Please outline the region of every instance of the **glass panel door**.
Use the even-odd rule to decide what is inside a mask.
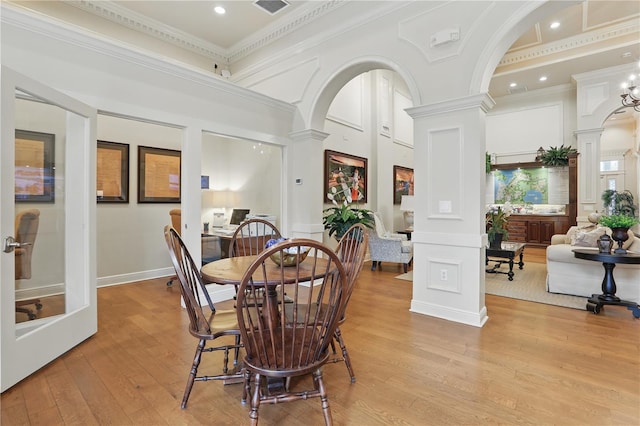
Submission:
[[[0,272],[3,283],[0,302],[1,330],[1,367],[0,382],[3,391],[54,359],[97,331],[95,252],[95,196],[95,155],[96,149],[95,132],[96,110],[4,67],[2,71],[2,129],[0,151],[0,202],[1,212],[0,221],[3,249],[0,259]]]

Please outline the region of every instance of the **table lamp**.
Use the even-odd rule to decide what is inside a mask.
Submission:
[[[402,195],[400,210],[404,212],[404,219],[405,229],[409,231],[413,231],[414,223],[414,195]]]

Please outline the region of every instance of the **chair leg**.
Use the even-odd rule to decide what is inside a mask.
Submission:
[[[186,408],[188,399],[194,383],[197,374],[198,368],[201,358],[202,352],[205,346],[206,342],[205,340],[201,339],[197,347],[192,366],[184,394],[181,406],[182,410]]]
[[[237,335],[235,339],[235,344],[236,346],[234,352],[234,366],[236,366],[238,365],[239,353],[241,342],[240,340],[241,336],[239,335]]]
[[[376,267],[381,263],[378,261],[372,261],[372,265],[371,270],[374,271],[376,270]]]
[[[251,378],[251,374],[248,369],[244,369],[244,375],[243,392],[241,402],[242,404],[246,404],[247,398],[250,392]]]
[[[332,426],[332,418],[327,395],[325,387],[323,382],[322,373],[321,369],[318,369],[313,372],[313,379],[315,387],[319,391],[320,395],[321,403],[326,426]]]
[[[258,412],[260,404],[260,396],[261,378],[260,374],[254,374],[254,388],[251,403],[250,417],[252,426],[258,426]]]
[[[406,263],[404,264],[403,265],[403,269],[404,273],[407,273],[408,271],[408,264]]]
[[[353,370],[350,360],[350,358],[339,327],[337,327],[334,334],[334,338],[338,343],[342,351],[342,355],[350,376],[351,378],[351,383],[355,383],[356,379]],[[332,343],[333,346],[333,340]]]

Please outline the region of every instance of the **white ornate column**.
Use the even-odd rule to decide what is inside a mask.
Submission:
[[[285,177],[284,175],[285,189],[283,199],[283,211],[287,215],[286,222],[291,226],[283,231],[288,237],[307,238],[322,242],[324,230],[322,223],[323,198],[322,194],[324,189],[323,181],[324,169],[323,140],[329,135],[324,132],[312,129],[306,129],[301,131],[290,133],[292,143],[284,149]]]
[[[600,175],[599,171],[600,159],[600,141],[603,129],[598,127],[597,129],[579,130],[575,132],[577,143],[577,149],[579,153],[578,160],[578,205],[577,220],[578,224],[584,223],[588,223],[587,217],[590,213],[601,209],[600,194]]]
[[[485,114],[495,103],[486,93],[434,104],[411,108],[406,110],[414,120],[415,194],[416,204],[412,240],[414,244],[413,296],[410,311],[481,327],[488,319],[484,296],[485,262],[484,258],[486,239],[484,216],[485,196]]]

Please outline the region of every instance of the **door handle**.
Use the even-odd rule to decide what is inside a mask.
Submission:
[[[3,251],[6,253],[9,253],[15,250],[15,248],[18,248],[31,245],[31,243],[21,243],[16,241],[13,236],[9,236],[4,239],[4,247]]]

